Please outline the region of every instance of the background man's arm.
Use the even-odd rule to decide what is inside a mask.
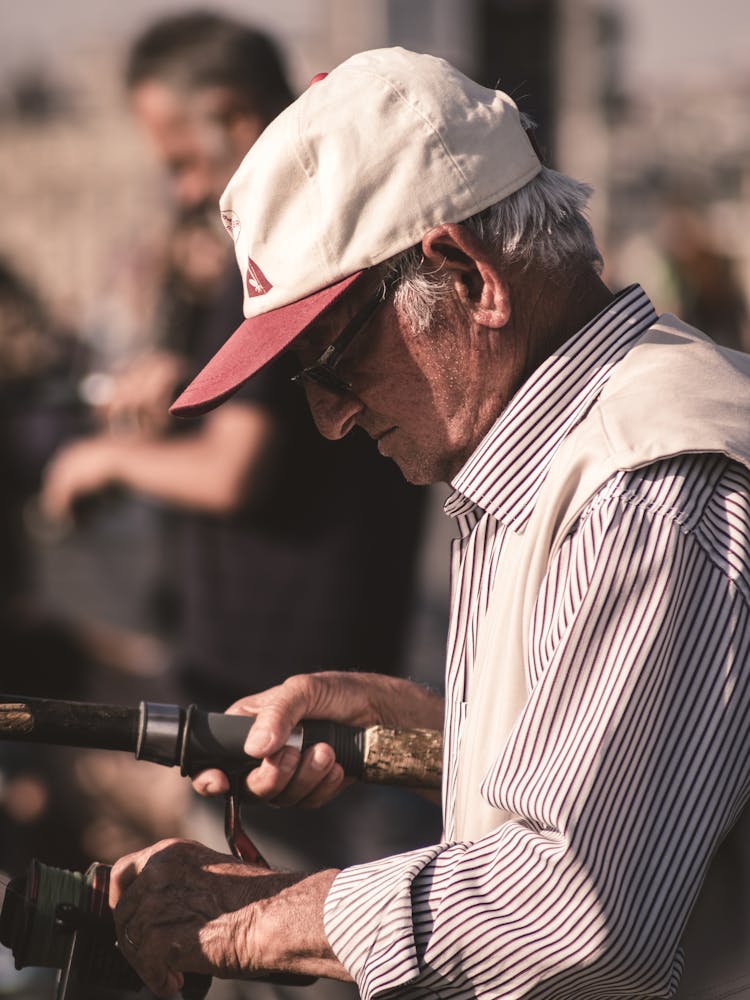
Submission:
[[[245,403],[228,403],[208,416],[199,429],[184,436],[153,438],[136,435],[103,434],[71,444],[55,456],[46,471],[40,500],[45,513],[56,518],[69,517],[76,500],[114,485],[121,485],[167,503],[221,515],[237,509],[246,497],[264,489],[264,480],[275,439],[274,417],[261,407]]]

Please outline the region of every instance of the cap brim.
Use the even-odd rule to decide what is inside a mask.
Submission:
[[[299,335],[363,276],[364,271],[359,271],[338,282],[297,301],[269,312],[246,319],[181,394],[170,408],[170,413],[178,417],[196,416],[213,409],[237,391],[243,383],[286,349]]]

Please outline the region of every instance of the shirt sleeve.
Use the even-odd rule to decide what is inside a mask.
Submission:
[[[446,845],[342,871],[333,886],[326,906],[326,927],[335,952],[357,980],[362,996],[518,998],[522,997],[591,998],[672,994],[683,964],[678,942],[715,848],[747,800],[750,783],[750,680],[746,668],[750,646],[748,473],[718,457],[691,456],[618,477],[595,498],[551,564],[537,602],[529,640],[529,700],[506,746],[502,747],[481,789],[489,801],[517,816],[477,842]]]

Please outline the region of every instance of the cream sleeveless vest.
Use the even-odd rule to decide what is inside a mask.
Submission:
[[[507,532],[486,616],[480,630],[458,763],[454,827],[457,840],[476,840],[512,816],[492,806],[481,794],[481,785],[510,734],[527,699],[526,644],[533,607],[550,560],[588,502],[617,471],[635,469],[667,457],[690,452],[721,452],[750,468],[750,356],[718,348],[702,334],[667,315],[650,328],[614,370],[598,401],[562,444],[553,461],[534,510],[522,532]],[[750,998],[750,806],[722,846],[710,870],[684,940],[688,960],[678,998]]]

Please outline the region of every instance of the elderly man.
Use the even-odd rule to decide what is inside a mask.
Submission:
[[[123,952],[162,996],[179,987],[185,969],[237,977],[274,969],[356,980],[363,996],[551,997],[750,996],[742,875],[743,811],[750,787],[750,626],[750,370],[747,357],[722,350],[672,317],[659,318],[639,286],[613,295],[599,277],[601,261],[583,214],[588,188],[541,166],[513,103],[504,94],[479,87],[440,60],[395,49],[359,54],[315,84],[265,131],[234,177],[220,203],[246,283],[245,322],[174,405],[184,415],[217,405],[279,352],[292,349],[319,430],[334,439],[362,426],[412,482],[450,481],[454,489],[446,510],[458,523],[445,701],[403,680],[331,673],[295,677],[232,708],[258,715],[245,749],[265,761],[247,780],[252,791],[279,804],[326,802],[345,784],[330,747],[321,744],[302,756],[282,746],[293,724],[304,716],[401,726],[434,726],[445,712],[444,838],[436,845],[355,868],[310,874],[265,872],[187,842],[163,842],[114,866],[112,899]],[[221,775],[206,772],[196,783],[207,794],[227,787]]]

